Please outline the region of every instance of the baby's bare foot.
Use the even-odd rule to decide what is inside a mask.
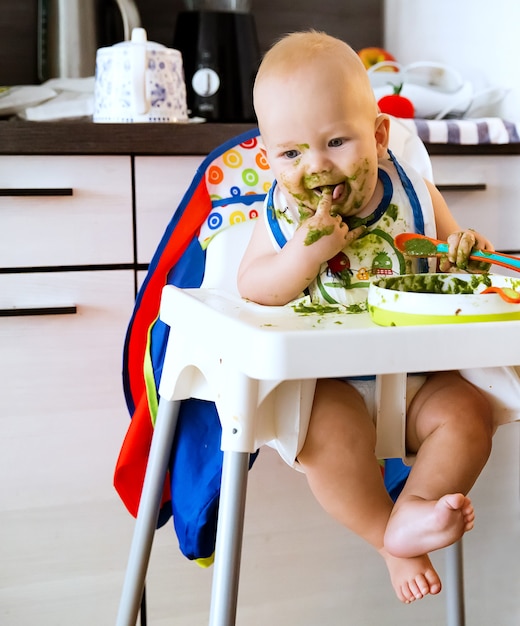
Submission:
[[[463,534],[473,528],[475,515],[471,500],[461,493],[445,495],[437,501],[429,501],[416,498],[407,500],[396,505],[386,528],[384,544],[387,551],[394,556],[408,558],[423,555],[452,544],[461,538]]]
[[[393,587],[399,600],[407,604],[424,597],[429,594],[435,595],[441,591],[441,582],[437,573],[434,569],[430,561],[429,557],[425,555],[412,558],[401,558],[390,555],[385,549],[379,550],[385,560],[390,576]]]

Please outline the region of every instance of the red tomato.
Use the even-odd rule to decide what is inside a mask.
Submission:
[[[413,118],[415,113],[414,106],[412,102],[407,98],[400,95],[402,84],[398,86],[394,86],[394,93],[383,97],[378,101],[378,105],[382,113],[386,113],[400,118]]]

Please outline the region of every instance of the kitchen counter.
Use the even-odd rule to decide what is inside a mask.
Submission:
[[[90,121],[31,122],[14,119],[0,121],[0,155],[64,155],[68,154],[81,155],[189,155],[204,155],[227,140],[249,129],[253,128],[254,124],[206,123],[172,124],[96,124]],[[510,144],[461,145],[441,144],[425,144],[430,155],[520,155],[520,142]]]
[[[213,124],[199,123],[177,124],[97,124],[87,121],[33,122],[12,119],[7,121],[0,121],[0,155],[47,155],[58,154],[91,155],[204,155],[230,138],[254,127],[254,124]]]

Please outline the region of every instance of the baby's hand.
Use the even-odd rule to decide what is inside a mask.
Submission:
[[[483,236],[473,230],[470,229],[453,233],[447,238],[448,248],[447,256],[441,257],[439,268],[442,272],[447,272],[459,270],[466,270],[470,272],[477,273],[487,272],[491,264],[480,261],[470,260],[469,256],[474,249],[481,249],[494,250],[492,244]]]
[[[350,231],[347,226],[342,220],[340,216],[332,213],[332,207],[333,189],[330,187],[322,187],[322,194],[315,213],[311,216],[303,221],[300,228],[304,237],[303,245],[319,248],[323,262],[333,257],[352,241],[356,239],[364,230],[364,226]],[[315,248],[312,252],[319,252]]]

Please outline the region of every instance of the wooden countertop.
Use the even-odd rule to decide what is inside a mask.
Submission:
[[[28,122],[14,118],[9,120],[0,121],[0,155],[56,155],[60,154],[89,155],[205,155],[228,139],[254,127],[253,124],[206,123],[174,124],[96,124],[88,120],[63,121],[57,122]],[[430,155],[520,155],[520,144],[482,145],[475,146],[440,144],[426,144]]]

